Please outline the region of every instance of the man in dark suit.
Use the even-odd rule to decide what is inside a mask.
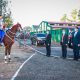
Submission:
[[[51,53],[51,34],[49,32],[48,30],[45,43],[46,47],[46,53],[47,51],[46,56],[50,57]]]
[[[67,35],[65,30],[63,30],[62,33],[62,38],[61,42],[62,52],[62,58],[65,59],[67,55],[67,49],[68,39],[68,35]]]
[[[80,40],[80,34],[78,30],[78,27],[74,27],[76,28],[73,30],[75,30],[72,35],[72,40],[73,50],[74,56],[74,60],[78,60],[79,58],[79,52]]]

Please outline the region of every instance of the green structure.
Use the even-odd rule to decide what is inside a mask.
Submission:
[[[39,25],[32,25],[31,29],[32,27],[32,30],[30,34],[33,35],[34,33],[38,33]]]
[[[32,32],[38,32],[39,26],[40,25],[32,25]]]
[[[42,21],[39,25],[35,26],[33,26],[33,31],[31,32],[35,33],[33,32],[40,33],[38,32],[45,33],[48,31],[50,31],[50,32],[52,36],[52,40],[56,42],[60,42],[61,40],[62,33],[62,29],[65,29],[67,34],[68,34],[69,27],[70,28],[74,28],[76,26],[80,27],[80,23],[76,22],[52,22],[46,21]]]

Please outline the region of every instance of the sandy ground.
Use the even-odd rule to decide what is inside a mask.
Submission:
[[[25,60],[31,56],[34,52],[34,51],[29,48],[23,46],[19,47],[18,48],[18,44],[16,41],[12,48],[11,53],[11,62],[10,62],[6,64],[4,62],[4,47],[1,47],[0,45],[0,80],[10,80],[12,76],[13,76],[16,71]]]

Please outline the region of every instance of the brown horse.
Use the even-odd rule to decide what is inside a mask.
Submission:
[[[16,34],[16,32],[21,30],[22,28],[20,24],[18,22],[16,25],[12,26],[12,28],[6,32],[5,37],[4,35],[3,41],[5,48],[5,63],[7,63],[7,57],[9,62],[10,62],[11,58],[10,59],[11,48],[14,42],[14,38]]]

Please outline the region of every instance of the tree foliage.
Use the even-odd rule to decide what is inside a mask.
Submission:
[[[73,22],[77,21],[78,13],[77,9],[74,9],[74,11],[73,9],[71,13],[72,21],[75,21]]]
[[[33,29],[29,26],[25,26],[27,27],[24,27],[24,31],[29,32]]]
[[[80,22],[80,9],[78,12],[78,22]]]
[[[11,13],[10,8],[8,4],[9,4],[9,1],[7,0],[2,0],[2,5],[1,3],[2,7],[2,10],[3,22],[5,26],[5,27],[10,28],[12,26],[13,22],[13,21],[11,17]],[[11,1],[10,2],[11,4]]]
[[[70,14],[72,16],[68,17],[67,14],[64,14],[60,20],[62,21],[66,21],[65,22],[67,21],[70,22],[78,22],[79,21],[80,23],[80,10],[78,11],[77,9],[73,9]]]
[[[6,16],[8,17],[5,17],[5,21],[4,23],[8,29],[9,28],[13,25],[13,22],[10,16]]]
[[[64,14],[60,20],[66,22],[67,20],[67,14]]]

